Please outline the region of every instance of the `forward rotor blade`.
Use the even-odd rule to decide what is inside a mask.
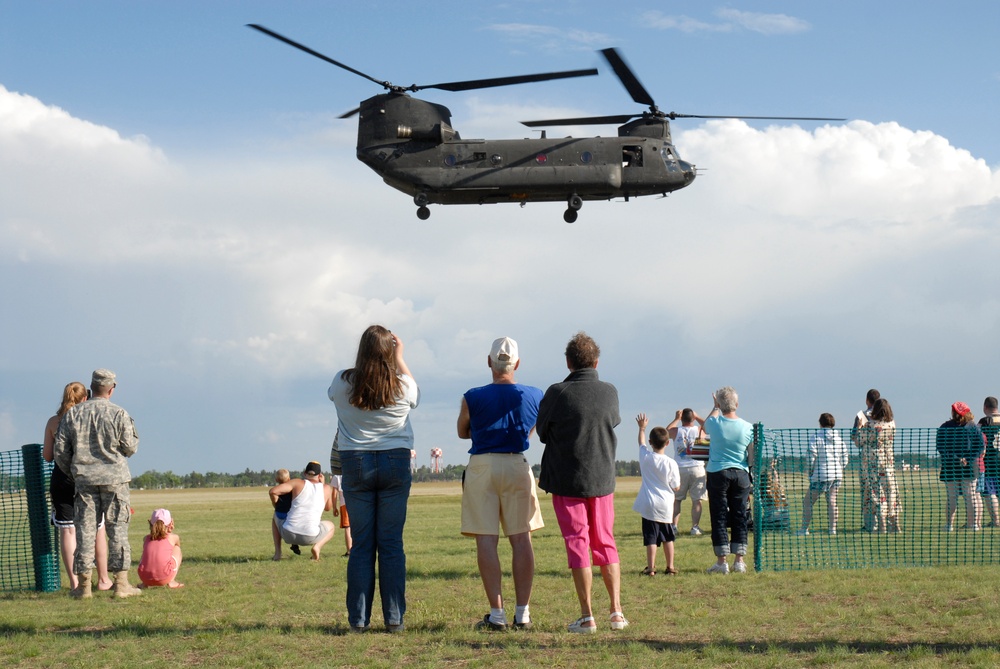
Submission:
[[[639,81],[622,57],[615,48],[609,48],[601,51],[601,52],[635,102],[648,105],[655,108],[655,103],[652,97]]]
[[[460,82],[451,82],[428,85],[414,85],[405,89],[413,92],[425,89],[436,89],[454,92],[527,83],[538,82],[559,79],[598,75],[598,69],[584,69],[579,70],[545,73],[464,81]]]
[[[747,116],[719,115],[701,115],[683,114],[674,112],[670,112],[665,115],[671,119],[684,118],[719,119],[761,120],[791,120],[814,121],[847,121],[843,118],[807,117]]]
[[[522,122],[522,124],[528,127],[559,126],[560,125],[589,125],[612,124],[620,124],[625,123],[634,118],[641,116],[643,114],[634,114],[630,115],[605,116],[595,117],[586,117],[559,119],[543,120]]]
[[[345,119],[350,118],[354,116],[359,113],[361,107],[357,107],[337,117],[339,119]]]
[[[247,24],[247,26],[322,60],[355,74],[384,87],[387,89],[392,88],[389,82],[378,80],[366,74],[326,56],[308,47],[258,24]]]

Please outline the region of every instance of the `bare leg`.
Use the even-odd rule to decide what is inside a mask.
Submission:
[[[839,487],[835,487],[827,492],[827,501],[829,525],[830,532],[833,533],[837,531],[838,519],[839,514],[838,507],[838,499]]]
[[[320,553],[323,546],[333,538],[334,534],[334,526],[332,522],[324,520],[322,523],[328,530],[327,534],[318,542],[312,546],[311,553],[311,559],[317,561],[320,559]]]
[[[345,552],[350,553],[353,543],[350,526],[345,528],[344,527]]]
[[[693,499],[691,503],[691,508],[692,526],[700,526],[700,521],[703,509],[703,501],[699,499]]]
[[[674,562],[675,550],[675,544],[671,541],[663,543],[663,548],[666,561],[666,567],[668,574],[672,573],[676,573]]]
[[[175,545],[172,551],[172,555],[176,563],[179,572],[182,560],[182,552],[179,545]],[[178,583],[175,576],[168,585],[169,588],[176,588],[183,587],[183,583]]]
[[[673,523],[675,527],[678,525],[681,511],[682,507],[682,502],[676,499],[674,503],[673,514]]]
[[[609,595],[610,603],[609,613],[621,612],[620,589],[620,563],[613,563],[600,567],[603,580]]]
[[[515,590],[516,606],[529,606],[532,589],[535,562],[530,532],[526,532],[508,537],[512,547],[512,571]]]
[[[817,498],[814,490],[807,490],[803,499],[802,522],[801,530],[807,530],[811,522],[813,506]]]
[[[77,576],[73,571],[73,558],[76,548],[76,535],[74,526],[60,528],[60,538],[62,557],[68,576],[70,588],[74,589],[78,587],[78,580]]]
[[[272,531],[272,535],[275,551],[272,560],[277,561],[282,559],[282,553],[281,546],[282,540],[276,519],[272,517],[272,521],[271,525]]]
[[[1000,504],[998,504],[998,499],[996,495],[989,495],[985,501],[988,506],[992,522],[994,526],[1000,526]]]
[[[476,535],[477,563],[490,608],[495,609],[503,608],[501,585],[502,575],[498,554],[498,535]]]
[[[108,549],[107,534],[104,527],[99,527],[96,535],[95,550],[95,561],[99,579],[98,577],[97,589],[103,591],[109,590],[113,587],[113,582],[109,576],[108,569]]]
[[[645,545],[646,552],[647,566],[647,570],[650,572],[655,572],[656,550],[656,544]]]
[[[592,617],[591,592],[593,576],[591,566],[581,568],[573,568],[572,571],[575,589],[580,603],[581,617]]]
[[[945,482],[947,498],[946,507],[946,526],[953,529],[955,516],[957,509],[957,502],[959,487],[957,482]]]

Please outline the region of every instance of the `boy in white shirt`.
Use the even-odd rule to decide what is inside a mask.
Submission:
[[[666,575],[674,575],[678,573],[674,565],[674,551],[675,530],[672,524],[674,508],[674,491],[680,487],[680,476],[676,462],[663,451],[669,440],[667,429],[660,427],[652,428],[650,435],[650,446],[646,444],[646,430],[648,419],[644,413],[637,414],[640,472],[643,481],[632,509],[642,515],[642,531],[644,544],[646,548],[647,566],[641,573],[652,577],[655,573],[656,549],[662,544],[666,562]]]
[[[835,420],[830,413],[822,413],[819,419],[820,430],[816,431],[811,438],[808,449],[810,464],[810,484],[803,501],[802,525],[797,534],[801,536],[808,536],[814,502],[823,494],[827,496],[829,526],[829,533],[834,536],[837,532],[838,510],[838,493],[843,480],[844,470],[848,462],[849,454],[846,446],[838,432],[834,430]]]

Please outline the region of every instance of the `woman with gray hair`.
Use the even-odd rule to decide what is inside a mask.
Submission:
[[[753,456],[753,426],[737,416],[738,395],[732,387],[727,386],[713,394],[714,408],[705,421],[704,428],[710,439],[709,458],[706,468],[712,532],[712,541],[717,562],[707,569],[708,573],[728,574],[730,570],[726,557],[731,553],[735,554],[732,570],[737,573],[747,572],[744,557],[747,551],[747,508],[751,485],[749,473],[749,464]],[[732,532],[731,539],[728,532],[731,526]]]

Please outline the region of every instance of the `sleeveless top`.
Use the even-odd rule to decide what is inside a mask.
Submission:
[[[290,509],[282,527],[288,532],[303,535],[313,535],[317,533],[323,510],[325,506],[325,497],[322,483],[304,480],[304,485],[299,495],[293,498]]]

